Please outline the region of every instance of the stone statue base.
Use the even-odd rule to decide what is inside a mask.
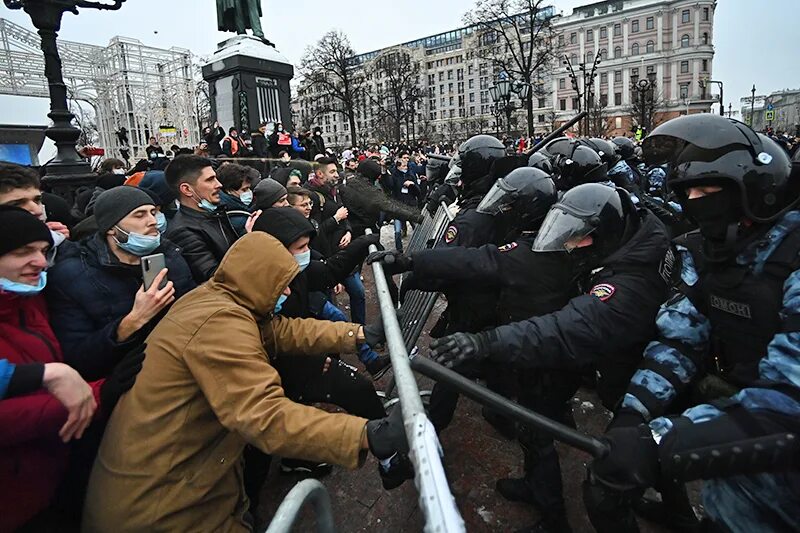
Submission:
[[[244,134],[257,130],[262,122],[282,122],[287,128],[291,125],[290,96],[289,82],[294,74],[293,65],[268,41],[250,35],[238,35],[219,43],[217,49],[202,67],[203,77],[209,84],[212,114],[212,123],[217,120],[224,129],[235,127]]]

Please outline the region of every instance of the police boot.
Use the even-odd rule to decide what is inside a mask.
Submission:
[[[567,519],[565,510],[563,505],[542,513],[540,521],[531,526],[516,531],[516,533],[571,533],[572,530]]]
[[[691,504],[684,484],[667,481],[660,486],[661,502],[645,496],[633,502],[633,510],[640,516],[651,522],[682,531],[701,531],[701,524]]]
[[[628,494],[613,489],[588,479],[583,481],[583,500],[590,521],[597,533],[639,533],[639,528],[630,504],[631,499]]]
[[[525,433],[521,433],[520,438],[525,458],[524,465],[524,478],[510,478],[498,480],[495,487],[501,495],[508,500],[529,503],[541,510],[563,507],[562,482],[558,457],[551,440],[547,445],[540,441],[532,447]]]

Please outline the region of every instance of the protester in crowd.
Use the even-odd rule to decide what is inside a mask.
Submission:
[[[291,143],[292,159],[304,156],[306,153],[306,148],[302,145],[299,132],[296,130],[292,132],[290,137]]]
[[[392,171],[392,197],[403,204],[416,207],[418,203],[418,198],[420,195],[419,180],[415,174],[409,170],[408,166],[409,162],[409,155],[405,152],[397,161],[395,167]],[[395,245],[397,250],[403,252],[403,247],[402,238],[407,234],[407,221],[400,218],[395,218],[394,223]]]
[[[149,140],[148,145],[145,150],[148,159],[151,160],[161,157],[166,157],[163,149],[160,145],[156,137],[150,137]]]
[[[65,360],[87,379],[97,379],[107,376],[125,353],[142,342],[172,302],[196,286],[189,267],[174,244],[162,240],[157,227],[156,206],[150,195],[140,189],[123,186],[107,190],[98,198],[95,208],[97,233],[79,244],[70,242],[61,250],[57,263],[49,270],[50,284],[46,292],[53,329],[64,351]],[[144,290],[141,257],[163,252],[166,265],[149,288]]]
[[[56,199],[55,195],[41,192],[39,174],[30,167],[0,162],[0,205],[14,206],[24,209],[41,220],[46,222],[46,226],[51,230],[54,246],[57,246],[70,236],[70,231],[66,223],[68,215],[61,214],[57,219],[47,220],[53,216],[46,204],[61,205]]]
[[[234,126],[229,129],[228,135],[223,138],[222,143],[222,155],[229,157],[236,157],[240,156],[243,149],[243,143],[239,136],[237,129]]]
[[[289,205],[287,199],[287,189],[282,185],[276,181],[270,178],[266,178],[261,181],[254,191],[255,198],[253,206],[253,211],[268,209],[272,207],[285,207]]]
[[[278,313],[290,292],[288,285],[301,269],[295,259],[278,240],[262,232],[253,232],[233,245],[211,280],[177,302],[148,338],[147,362],[134,388],[122,398],[111,418],[93,470],[86,501],[84,531],[193,530],[249,530],[252,526],[241,488],[242,470],[240,459],[247,443],[267,454],[337,463],[353,469],[363,462],[366,448],[383,461],[408,448],[399,416],[372,422],[346,414],[333,414],[295,403],[285,397],[277,372],[270,362],[272,354],[319,354],[327,352],[353,352],[361,342],[382,343],[382,328],[281,317]]]
[[[124,383],[118,372],[106,380],[87,384],[63,366],[59,343],[50,327],[47,308],[41,292],[48,283],[46,268],[48,250],[53,244],[51,231],[36,217],[20,208],[0,206],[0,226],[4,231],[0,243],[0,354],[20,372],[11,378],[6,394],[10,397],[0,401],[0,481],[10,497],[0,499],[0,531],[13,531],[26,524],[30,531],[53,530],[66,527],[48,508],[67,469],[69,450],[66,443],[74,439],[80,439],[91,422],[110,413],[119,396],[135,375]],[[142,364],[140,353],[133,366]],[[82,486],[71,488],[82,493]]]
[[[255,194],[251,188],[252,184],[251,168],[231,163],[225,163],[217,169],[217,178],[223,186],[220,195],[221,205],[225,207],[228,212],[229,218],[234,228],[240,236],[246,232],[245,225],[250,216]]]
[[[313,131],[313,135],[311,139],[313,146],[313,156],[320,155],[327,156],[327,152],[323,136],[322,135],[322,129],[319,127],[315,127]]]
[[[165,237],[180,247],[182,253],[190,267],[196,283],[202,283],[211,277],[228,249],[236,240],[238,236],[224,208],[220,206],[220,192],[222,185],[217,179],[210,160],[196,156],[186,156],[176,157],[165,171],[165,180],[178,197],[180,208],[170,222]]]
[[[107,158],[101,162],[97,170],[97,174],[101,175],[109,173],[124,175],[126,168],[125,162],[119,159],[115,158]]]
[[[254,157],[263,158],[269,157],[269,143],[266,137],[266,133],[268,122],[261,122],[257,131],[252,132],[251,139],[251,147]]]
[[[326,158],[317,162],[313,177],[307,182],[307,189],[314,193],[314,204],[312,215],[320,224],[325,218],[334,218],[337,223],[336,231],[331,233],[324,249],[318,250],[325,256],[330,255],[336,250],[347,246],[352,238],[351,228],[347,218],[347,214],[341,211],[343,205],[339,196],[337,184],[339,178],[337,166],[334,160]]]
[[[221,141],[225,136],[225,132],[218,122],[214,122],[213,128],[207,127],[203,130],[202,138],[206,145],[208,152],[211,157],[215,157],[222,154]]]

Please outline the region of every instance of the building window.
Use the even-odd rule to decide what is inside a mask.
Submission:
[[[559,100],[559,106],[560,110],[564,111],[567,109],[566,106],[566,99],[563,98]]]
[[[684,9],[686,10],[682,10],[682,16],[681,14],[682,19],[682,23],[687,23],[691,22],[690,10],[688,9]]]
[[[681,48],[688,48],[690,45],[690,38],[688,34],[687,35],[683,35],[681,38]]]
[[[575,53],[573,52],[570,56],[570,62],[574,65],[576,65],[578,62],[578,58],[577,53]]]
[[[457,70],[457,79],[459,80],[463,80],[464,76],[463,69],[462,70],[461,68]]]
[[[448,93],[452,93],[454,89],[454,84],[452,83],[448,83]]]
[[[680,98],[683,99],[687,99],[688,97],[689,91],[689,87],[688,83],[684,83],[680,85]]]
[[[708,70],[708,61],[707,59],[703,59],[702,62],[702,70],[703,72],[707,72]]]
[[[577,110],[579,106],[579,100],[577,97],[573,97],[572,100],[572,109]]]
[[[631,21],[631,33],[638,33],[639,31],[639,21],[640,20],[636,19]]]
[[[469,101],[470,103],[474,103],[475,101],[475,93],[470,93],[469,96]]]
[[[655,50],[655,45],[654,41],[651,40],[647,42],[646,47],[646,52],[649,53],[653,53]]]
[[[558,45],[560,46],[564,46],[565,43],[565,39],[563,34],[559,34],[558,39]]]
[[[590,51],[587,51],[586,54],[586,64],[588,65],[592,63],[593,63],[595,55]]]
[[[709,21],[710,15],[710,10],[708,7],[704,7],[703,10],[703,16],[702,20],[705,21]]]
[[[474,71],[474,65],[468,65],[468,75],[473,75]]]
[[[639,68],[632,68],[631,71],[631,77],[634,78],[638,78],[639,76]]]
[[[592,40],[593,40],[593,30],[590,29],[586,31],[586,41],[588,42]]]
[[[649,30],[655,29],[654,28],[654,17],[647,17],[646,20],[646,29]]]
[[[616,36],[621,36],[622,33],[621,28],[621,24],[617,23],[615,23],[613,29],[613,34],[616,38]]]
[[[469,114],[470,116],[474,116],[475,114],[475,106],[470,106],[469,110]]]
[[[633,43],[631,46],[631,56],[635,56],[639,55],[639,47],[638,43]]]
[[[602,72],[600,78],[601,84],[607,84],[608,82],[608,73],[606,72]]]
[[[474,89],[474,82],[475,82],[474,78],[470,78],[468,81],[468,85],[469,89]]]
[[[600,54],[601,60],[606,60],[608,59],[607,55],[608,56],[607,50],[604,48],[602,50],[601,48]]]
[[[565,78],[561,78],[560,80],[559,78],[559,89],[563,90],[564,89],[566,88],[566,82]]]
[[[607,107],[608,105],[608,95],[606,94],[602,94],[601,93],[599,102],[601,107]]]
[[[570,44],[576,44],[577,42],[577,34],[576,32],[572,32],[570,35]]]
[[[646,70],[648,75],[656,73],[655,72],[655,66],[651,65],[647,65]]]
[[[689,60],[685,60],[680,62],[680,73],[688,73],[689,71]]]
[[[604,26],[600,28],[600,39],[606,39],[607,37],[607,27]]]
[[[538,108],[544,108],[545,106],[545,98],[538,98]]]
[[[622,105],[622,93],[620,92],[615,92],[614,95],[614,106],[618,106]]]
[[[702,38],[702,42],[704,45],[708,45],[709,43],[709,34],[706,32],[704,32]]]
[[[622,80],[622,72],[618,70],[614,72],[614,82],[616,83],[620,83]]]
[[[545,115],[541,114],[537,116],[537,119],[539,123],[544,123],[545,121]]]
[[[614,58],[621,58],[622,56],[622,48],[619,46],[618,46],[614,48]]]
[[[453,78],[453,70],[448,70],[447,73],[447,78],[448,80],[452,80]]]
[[[452,96],[450,96],[448,100],[450,106],[453,106],[454,104],[454,97]]]

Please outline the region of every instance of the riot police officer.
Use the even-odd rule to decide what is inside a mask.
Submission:
[[[626,191],[599,184],[583,184],[569,190],[547,215],[534,241],[533,250],[538,253],[563,255],[571,266],[573,274],[587,276],[584,293],[571,299],[561,309],[478,333],[457,333],[431,342],[432,356],[444,365],[457,366],[469,361],[483,360],[515,370],[522,368],[538,370],[539,379],[526,403],[542,414],[563,421],[568,415],[568,402],[581,384],[581,372],[597,369],[599,394],[605,406],[613,409],[641,357],[640,352],[653,335],[655,313],[667,296],[663,262],[669,243],[665,228],[650,212],[634,207]],[[507,499],[531,503],[539,508],[543,520],[536,526],[539,531],[564,531],[569,529],[565,513],[558,459],[551,437],[525,427],[530,434],[520,438],[525,454],[525,477],[498,481],[497,489]]]
[[[564,146],[564,153],[554,156],[553,161],[554,173],[558,176],[557,183],[559,190],[566,191],[578,185],[586,183],[600,183],[608,181],[607,167],[597,152],[587,146],[573,142]]]
[[[635,160],[635,145],[629,138],[620,136],[612,139],[612,143],[616,146],[616,152],[618,159],[617,164],[609,170],[609,175],[614,182],[621,186],[622,183],[627,183],[626,190],[630,184],[639,186],[641,181],[641,177],[633,161]]]
[[[667,186],[675,192],[686,214],[696,222],[700,230],[677,240],[675,294],[658,312],[658,339],[647,346],[640,368],[635,372],[607,437],[613,448],[609,456],[594,463],[585,496],[593,523],[600,531],[636,531],[629,516],[607,503],[625,501],[645,487],[657,485],[666,480],[709,479],[703,490],[703,504],[708,517],[727,531],[800,530],[800,473],[787,467],[787,457],[798,457],[796,441],[784,436],[800,431],[800,297],[800,216],[797,181],[790,179],[791,165],[783,149],[741,122],[707,113],[677,118],[656,128],[644,142],[644,158],[651,163],[669,163]],[[662,416],[687,396],[700,402],[675,419]]]

